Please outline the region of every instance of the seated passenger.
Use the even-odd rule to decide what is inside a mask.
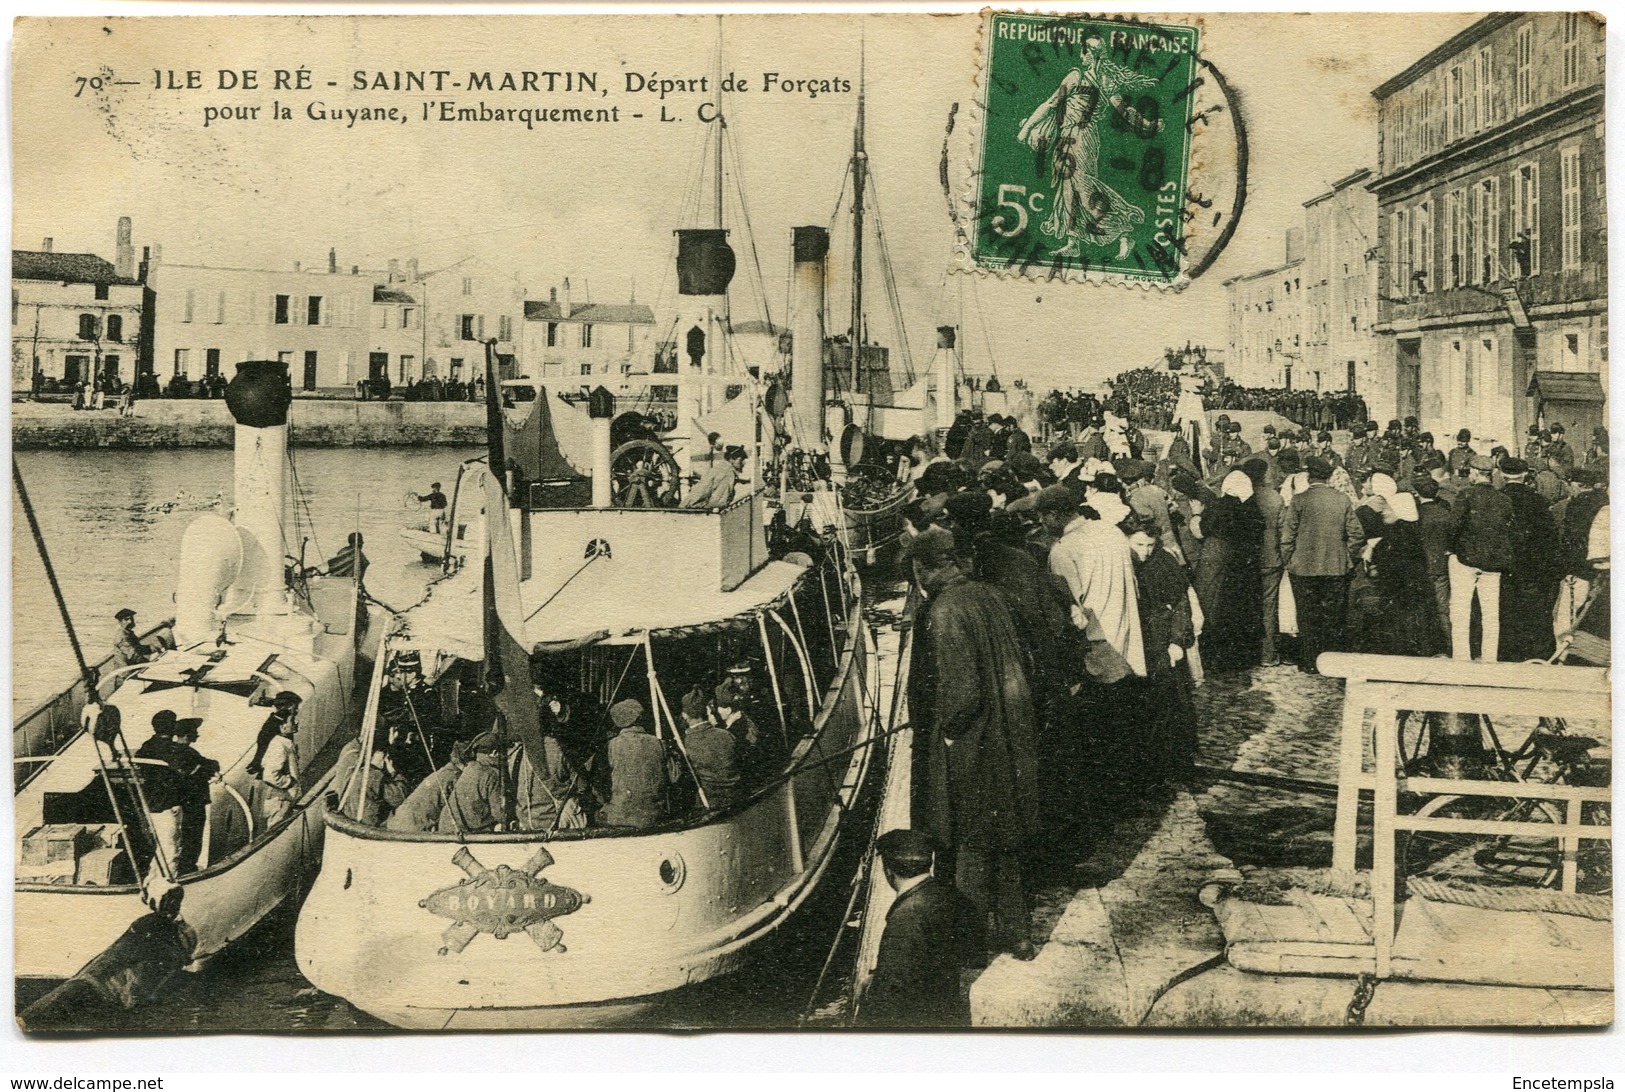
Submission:
[[[488,730],[474,739],[470,745],[475,757],[460,773],[450,800],[439,817],[438,832],[460,834],[493,832],[501,829],[505,812],[500,769],[502,745],[496,733]]]
[[[391,814],[386,823],[386,829],[396,832],[423,833],[435,831],[462,772],[467,765],[472,753],[469,743],[459,740],[453,746],[449,761],[423,779]]]
[[[651,826],[663,818],[666,810],[666,789],[669,776],[664,747],[640,722],[644,714],[643,706],[637,700],[627,699],[610,706],[610,718],[618,733],[608,742],[608,754],[611,780],[610,799],[601,812],[600,819],[606,825],[639,828]]]
[[[696,689],[685,695],[682,701],[682,713],[685,727],[684,742],[689,764],[711,810],[727,807],[740,797],[740,772],[735,739],[729,731],[712,723],[703,691]]]
[[[381,826],[407,798],[406,782],[396,768],[388,746],[380,739],[375,745],[366,777],[365,798],[362,810],[361,821],[373,826]]]
[[[778,734],[762,731],[745,710],[746,698],[739,686],[731,680],[716,686],[714,699],[718,721],[734,737],[745,793],[752,791],[781,772],[787,760],[782,738]]]

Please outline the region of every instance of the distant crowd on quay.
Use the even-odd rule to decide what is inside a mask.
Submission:
[[[1322,391],[1243,387],[1227,379],[1206,382],[1200,395],[1205,410],[1256,410],[1273,412],[1305,428],[1343,431],[1369,419],[1365,399],[1353,391]],[[1162,368],[1145,367],[1122,371],[1109,383],[1117,414],[1141,428],[1164,431],[1173,429],[1181,390],[1180,374]],[[1101,400],[1094,393],[1053,389],[1039,402],[1039,419],[1048,434],[1077,430],[1104,410]]]

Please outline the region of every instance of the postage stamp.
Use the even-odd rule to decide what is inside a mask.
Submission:
[[[1196,217],[1189,211],[1193,131],[1208,123],[1197,94],[1207,84],[1198,65],[1199,28],[1193,25],[1102,20],[1079,16],[990,12],[985,18],[981,72],[981,126],[961,230],[964,256],[974,268],[1074,279],[1122,279],[1154,285],[1177,285],[1186,278],[1190,266],[1185,224]]]

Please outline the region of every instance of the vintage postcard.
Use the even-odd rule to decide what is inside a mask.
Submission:
[[[990,10],[947,14],[24,17],[13,26],[11,370],[15,1020],[28,1035],[632,1029],[1125,1029],[1595,1027],[1613,1022],[1605,24],[1594,13],[1146,14]]]

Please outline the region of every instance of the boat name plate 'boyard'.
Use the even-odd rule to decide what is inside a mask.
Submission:
[[[572,913],[591,899],[574,889],[554,884],[539,874],[555,860],[543,846],[518,870],[502,865],[488,870],[464,846],[451,859],[469,878],[436,892],[419,902],[420,907],[454,922],[443,934],[440,955],[459,954],[479,933],[490,933],[500,941],[516,931],[525,931],[543,951],[564,952],[563,931],[550,919]]]

